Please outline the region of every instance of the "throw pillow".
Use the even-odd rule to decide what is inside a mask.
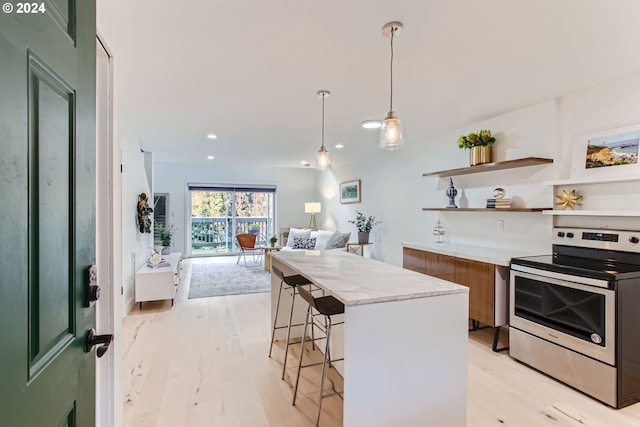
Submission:
[[[286,246],[289,247],[293,247],[294,245],[294,240],[296,237],[303,238],[309,238],[311,232],[312,231],[307,229],[307,230],[295,228],[290,228],[289,234]]]
[[[293,239],[294,243],[293,245],[293,249],[299,249],[314,250],[316,245],[316,238],[308,238],[294,237]]]
[[[317,233],[316,250],[323,250],[328,249],[328,244],[332,237],[337,233],[336,231],[318,230]]]
[[[350,232],[345,233],[337,232],[334,235],[327,244],[327,249],[331,249],[344,248],[348,242],[350,237]]]

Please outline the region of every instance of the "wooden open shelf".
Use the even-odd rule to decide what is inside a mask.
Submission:
[[[490,163],[467,167],[454,169],[445,170],[427,173],[424,173],[423,176],[431,176],[448,177],[475,173],[500,170],[538,165],[548,164],[553,163],[553,159],[536,157],[528,157],[519,159]]]
[[[604,216],[627,217],[640,217],[640,211],[634,210],[559,210],[557,209],[555,210],[546,211],[542,214],[546,215],[563,216]]]
[[[552,208],[423,208],[422,211],[451,211],[453,212],[458,211],[462,212],[463,211],[467,212],[471,211],[476,212],[540,212],[545,211],[552,210]]]

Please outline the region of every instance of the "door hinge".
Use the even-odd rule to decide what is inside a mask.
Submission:
[[[123,173],[123,166],[121,163],[120,168],[120,172]]]
[[[124,291],[122,285],[121,288],[121,295],[124,295]]]

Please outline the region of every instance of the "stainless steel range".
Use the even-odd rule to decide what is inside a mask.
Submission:
[[[510,287],[510,355],[515,358],[611,406],[618,408],[640,401],[640,231],[629,231],[564,228],[553,228],[552,255],[517,258],[511,260]]]

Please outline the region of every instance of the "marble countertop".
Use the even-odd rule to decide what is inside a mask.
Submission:
[[[328,291],[346,305],[357,305],[429,297],[468,292],[468,288],[454,283],[404,269],[400,267],[342,251],[294,251],[286,252],[271,252],[272,262],[276,260],[306,277],[316,285]]]
[[[511,258],[536,255],[543,255],[540,253],[532,253],[524,251],[476,246],[457,244],[429,242],[402,242],[403,247],[427,251],[482,262],[508,267],[510,266]]]

